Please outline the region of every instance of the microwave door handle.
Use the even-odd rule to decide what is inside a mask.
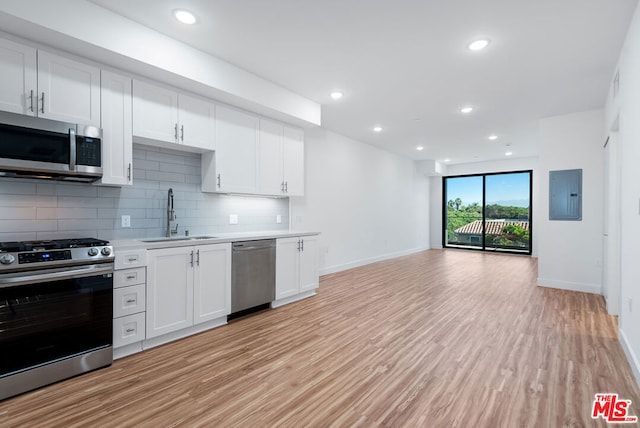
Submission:
[[[71,128],[69,128],[69,133],[70,153],[69,171],[74,171],[76,168],[76,134],[75,129]]]

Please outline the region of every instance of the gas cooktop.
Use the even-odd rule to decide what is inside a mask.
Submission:
[[[108,241],[92,238],[75,238],[73,239],[39,240],[31,241],[0,242],[0,272],[9,273],[7,272],[41,269],[52,267],[70,266],[113,262],[114,258],[113,250]]]

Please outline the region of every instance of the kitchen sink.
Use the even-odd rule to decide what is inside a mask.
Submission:
[[[174,242],[189,241],[197,240],[210,239],[217,238],[213,236],[186,236],[184,237],[174,237],[158,238],[141,240],[142,242],[149,243]]]

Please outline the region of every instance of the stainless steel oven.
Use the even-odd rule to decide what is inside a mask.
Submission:
[[[77,240],[48,241],[44,244],[16,243],[0,243],[0,400],[29,390],[111,364],[112,360],[113,277],[113,251],[104,241],[86,239]],[[20,244],[24,248],[11,247],[7,244]]]

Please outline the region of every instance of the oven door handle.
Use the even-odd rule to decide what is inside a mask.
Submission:
[[[108,274],[112,274],[114,267],[112,263],[102,265],[94,265],[64,268],[47,270],[40,273],[34,274],[30,273],[26,275],[22,273],[7,277],[6,276],[0,277],[0,288],[6,288],[24,285],[62,280],[73,279]]]

